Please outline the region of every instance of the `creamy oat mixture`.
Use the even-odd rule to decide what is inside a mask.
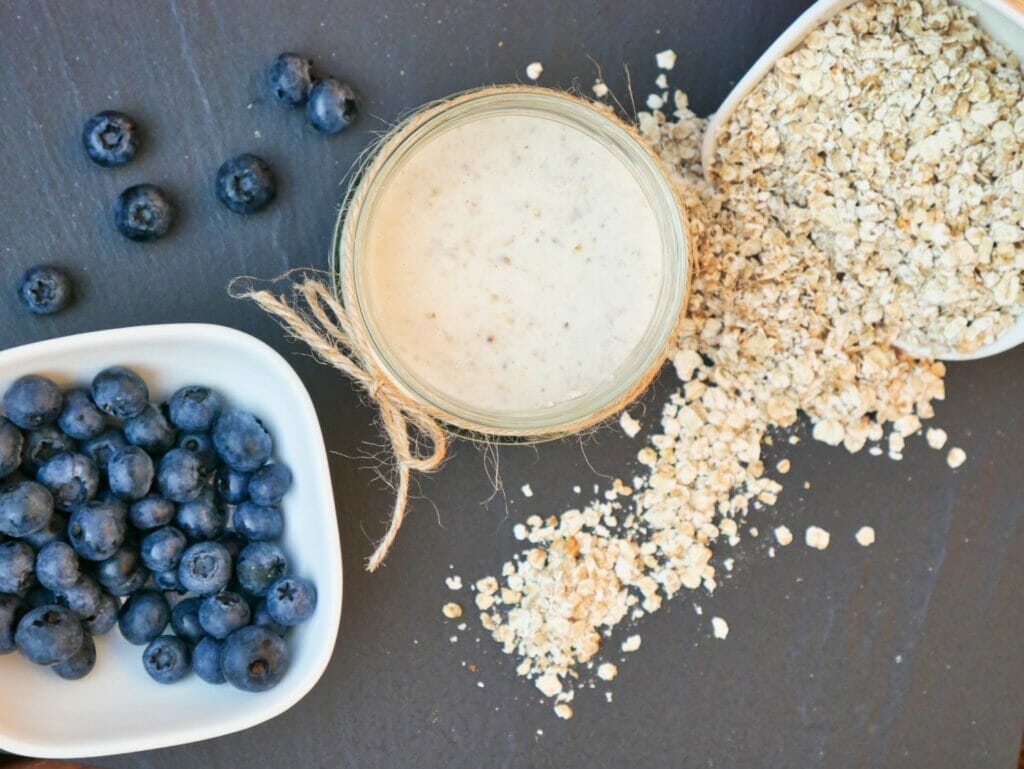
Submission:
[[[490,413],[529,411],[557,405],[591,393],[612,381],[638,345],[653,320],[663,274],[662,239],[651,204],[632,173],[609,150],[577,129],[538,115],[492,115],[452,127],[416,150],[383,190],[368,243],[369,303],[377,317],[380,334],[415,378],[462,405]]]

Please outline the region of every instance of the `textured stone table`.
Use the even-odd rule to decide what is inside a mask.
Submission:
[[[221,322],[256,334],[288,355],[314,395],[331,455],[347,572],[343,624],[332,664],[317,688],[288,714],[243,734],[143,755],[98,759],[107,767],[512,767],[930,767],[1006,768],[1014,765],[1024,716],[1024,551],[1022,457],[1024,349],[985,362],[951,367],[937,421],[970,458],[955,474],[920,438],[909,442],[903,462],[846,453],[807,440],[785,451],[793,465],[774,517],[753,515],[762,535],[718,556],[736,558],[736,569],[714,596],[683,594],[638,627],[644,647],[621,665],[611,705],[599,691],[579,695],[571,722],[560,722],[489,639],[465,633],[456,645],[439,611],[450,566],[467,581],[493,572],[516,550],[511,525],[533,513],[552,514],[579,502],[571,488],[634,472],[637,443],[611,428],[585,440],[499,451],[505,494],[493,495],[484,455],[471,445],[458,443],[444,472],[425,481],[387,568],[370,577],[360,568],[380,532],[390,498],[361,457],[378,437],[369,411],[342,377],[315,364],[252,307],[226,298],[224,285],[235,274],[271,276],[298,265],[324,265],[344,173],[375,130],[426,100],[479,84],[521,80],[526,63],[541,60],[545,85],[590,87],[598,64],[615,92],[626,94],[622,64],[628,64],[639,103],[656,77],[653,53],[669,46],[681,54],[671,81],[689,91],[696,109],[706,113],[805,4],[799,0],[642,0],[631,2],[238,2],[6,2],[0,5],[0,293],[0,347],[98,328],[178,321]],[[309,52],[323,70],[351,80],[367,99],[359,128],[332,140],[313,135],[301,118],[265,102],[258,77],[265,62],[286,48]],[[142,180],[165,185],[181,203],[181,218],[171,238],[149,246],[128,243],[111,230],[108,207],[119,189]],[[247,219],[228,213],[214,201],[211,177],[224,157],[243,150],[265,155],[281,177],[279,201],[263,215]],[[115,172],[90,165],[77,144],[83,118],[101,108],[123,108],[145,124],[146,146],[137,162]],[[53,320],[28,317],[11,294],[20,270],[42,260],[68,265],[83,290],[77,306]],[[832,546],[823,553],[795,544],[768,559],[768,531],[782,521],[799,534],[812,522],[831,530]],[[674,380],[668,371],[646,401],[648,428]],[[710,614],[727,617],[731,630],[726,642],[711,638]],[[874,525],[879,541],[863,549],[852,538],[861,524]],[[528,500],[517,491],[528,480],[536,493]]]

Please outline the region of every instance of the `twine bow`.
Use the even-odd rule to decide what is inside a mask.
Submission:
[[[389,440],[397,468],[396,496],[387,531],[368,560],[367,571],[374,572],[385,559],[404,520],[408,501],[411,471],[427,473],[437,470],[445,458],[447,446],[446,434],[439,423],[401,393],[373,362],[369,352],[369,341],[343,305],[321,281],[307,278],[293,286],[295,297],[293,303],[269,290],[253,290],[243,277],[230,283],[229,292],[234,298],[251,300],[277,320],[291,337],[308,345],[319,360],[342,371],[362,387],[378,407],[382,427]],[[425,447],[410,437],[411,428],[427,441]]]

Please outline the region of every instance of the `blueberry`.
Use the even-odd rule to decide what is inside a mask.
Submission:
[[[55,512],[42,528],[22,538],[22,540],[32,546],[37,552],[52,542],[68,542],[67,527],[68,520],[64,515]]]
[[[173,446],[178,433],[168,420],[164,409],[148,404],[140,414],[125,421],[124,426],[125,436],[129,443],[140,447],[151,454],[156,455],[163,454]]]
[[[77,652],[65,661],[55,664],[51,669],[64,680],[78,680],[88,675],[95,666],[96,658],[95,644],[90,634],[84,634],[81,646]]]
[[[221,411],[221,402],[218,394],[205,386],[187,386],[181,388],[174,393],[168,404],[169,417],[171,422],[180,429],[187,432],[208,432]]]
[[[16,649],[15,640],[15,632],[19,622],[28,609],[23,600],[15,594],[0,593],[0,655],[11,653]]]
[[[221,661],[223,642],[209,636],[203,636],[192,651],[192,667],[197,676],[207,683],[212,684],[223,684],[226,680],[223,673]]]
[[[312,82],[311,71],[312,61],[295,53],[281,53],[268,67],[267,78],[270,91],[274,99],[284,107],[299,107],[306,104]]]
[[[176,634],[190,643],[196,643],[203,637],[204,632],[199,619],[199,612],[202,599],[194,597],[182,599],[174,608],[171,615],[171,624]]]
[[[224,546],[233,560],[237,558],[242,550],[247,544],[245,539],[235,532],[228,531],[216,541]]]
[[[161,572],[155,572],[151,574],[153,585],[163,591],[181,591],[181,586],[178,578],[177,567]]]
[[[11,541],[0,544],[0,593],[22,593],[35,583],[35,553],[28,544],[20,541]]]
[[[217,505],[211,490],[207,489],[201,493],[197,499],[179,505],[175,522],[190,540],[197,541],[217,539],[223,534],[227,524],[227,519],[224,513]]]
[[[49,489],[53,497],[54,505],[57,509],[66,512],[95,497],[99,487],[99,473],[95,463],[87,455],[76,453],[61,453],[46,461],[37,471],[37,480]]]
[[[53,498],[50,492],[42,485],[33,481],[21,481],[0,492],[0,534],[16,537],[25,537],[44,528],[53,516]]]
[[[253,609],[252,624],[266,629],[282,637],[286,634],[288,628],[275,621],[270,615],[267,609],[265,598],[260,598]]]
[[[232,632],[223,643],[221,658],[223,673],[227,681],[242,691],[257,692],[268,690],[278,684],[286,672],[289,661],[288,649],[283,639],[265,628],[254,626],[248,626]]]
[[[99,613],[102,591],[98,583],[91,577],[83,574],[72,587],[55,592],[57,604],[68,607],[82,620],[88,620],[95,617]]]
[[[145,242],[159,239],[166,235],[172,225],[175,215],[174,204],[162,189],[152,184],[139,184],[128,188],[121,192],[115,201],[113,212],[115,225],[121,234],[134,241]]]
[[[255,471],[249,480],[248,489],[250,500],[259,505],[276,505],[290,489],[292,482],[292,475],[287,466],[279,463],[266,465]]]
[[[215,542],[202,542],[189,547],[183,555],[178,567],[179,581],[184,589],[202,595],[214,594],[225,588],[232,577],[232,567],[231,558],[226,548]]]
[[[42,586],[53,591],[58,591],[73,587],[81,575],[79,557],[71,546],[64,542],[52,542],[44,547],[37,553],[35,566],[37,578]]]
[[[213,429],[213,439],[216,450],[221,459],[232,468],[244,472],[251,472],[263,466],[270,458],[273,447],[272,438],[258,418],[248,412],[237,409],[229,409],[218,418]]]
[[[154,479],[154,467],[152,459],[148,453],[138,446],[130,445],[120,450],[110,457],[107,469],[109,490],[116,496],[124,500],[135,501],[142,499],[149,491]]]
[[[95,614],[83,621],[83,626],[87,633],[94,636],[102,635],[108,632],[116,625],[120,608],[119,600],[107,592],[102,592]]]
[[[69,521],[68,531],[70,542],[81,557],[93,561],[102,561],[114,555],[124,542],[127,530],[126,512],[124,504],[112,497],[104,497],[83,503],[74,510]]]
[[[143,655],[144,668],[153,680],[161,684],[172,684],[182,679],[191,669],[190,653],[187,645],[182,639],[168,635],[156,638],[149,644]]]
[[[96,577],[105,590],[115,596],[122,597],[127,596],[142,589],[149,575],[148,571],[142,564],[137,549],[129,546],[122,546],[116,553],[97,564],[95,571]]]
[[[317,601],[317,592],[313,582],[304,578],[291,576],[282,578],[273,583],[268,590],[266,598],[268,615],[276,622],[288,627],[302,623],[311,617],[314,612]]]
[[[7,477],[21,466],[25,439],[20,429],[4,417],[0,417],[0,478]]]
[[[101,370],[92,381],[91,392],[93,400],[97,407],[105,413],[121,419],[129,419],[142,413],[148,404],[149,392],[145,382],[133,371],[124,367],[116,366]]]
[[[266,541],[278,539],[283,531],[284,523],[282,514],[276,506],[262,506],[248,500],[237,506],[232,515],[232,525],[239,534],[251,541]]]
[[[139,134],[135,121],[125,114],[115,111],[103,111],[89,118],[84,127],[82,137],[83,144],[88,155],[95,163],[107,167],[123,165],[131,160],[136,154],[139,144]]]
[[[129,597],[119,611],[118,624],[121,633],[128,642],[135,645],[145,645],[161,634],[168,624],[170,617],[170,610],[167,600],[161,593],[151,590],[142,590]]]
[[[237,504],[248,498],[248,485],[251,474],[231,468],[227,465],[217,469],[215,486],[218,497],[228,503]]]
[[[22,429],[30,430],[53,423],[59,415],[62,407],[63,396],[59,387],[50,379],[36,375],[25,375],[14,381],[4,394],[2,403],[6,418]]]
[[[355,94],[351,87],[332,78],[324,78],[314,83],[310,90],[306,109],[308,122],[318,131],[331,135],[341,132],[350,126],[356,118],[358,111]]]
[[[86,440],[97,437],[106,429],[106,419],[104,415],[94,404],[88,390],[84,388],[75,388],[65,392],[63,406],[58,418],[58,425],[65,434],[77,440]]]
[[[226,160],[220,167],[215,178],[215,191],[218,198],[230,211],[241,214],[249,214],[257,212],[266,207],[276,197],[276,183],[273,173],[264,159],[251,154],[242,154]]]
[[[198,457],[185,449],[175,448],[167,452],[160,460],[157,476],[158,484],[162,495],[171,501],[179,503],[188,502],[197,498],[205,486],[206,476]]]
[[[57,604],[57,597],[53,592],[39,585],[36,585],[24,593],[24,601],[29,609],[37,608],[41,606],[45,606]]]
[[[179,530],[170,525],[155,530],[145,536],[140,544],[140,554],[143,562],[152,572],[163,572],[176,568],[187,545],[186,536]]]
[[[85,635],[79,618],[68,608],[56,605],[38,607],[28,612],[20,620],[15,635],[15,642],[20,652],[33,663],[41,665],[50,665],[62,662],[73,656],[81,647]]]
[[[288,561],[282,549],[276,543],[262,542],[254,542],[245,546],[236,559],[236,573],[239,584],[245,591],[255,596],[264,596],[271,584],[286,575],[288,567]]]
[[[203,469],[207,474],[211,474],[215,470],[219,460],[213,447],[212,438],[209,433],[186,433],[181,435],[177,443],[177,447],[193,453],[198,458]]]
[[[201,626],[206,633],[218,639],[224,639],[232,632],[249,624],[251,613],[251,608],[246,600],[236,593],[226,591],[204,598],[201,603],[199,611],[199,618]]]
[[[33,313],[39,315],[50,315],[60,312],[68,305],[72,297],[72,284],[65,272],[50,266],[35,266],[26,271],[22,277],[18,290],[22,303]]]
[[[106,475],[110,458],[117,452],[128,445],[122,431],[116,428],[109,428],[99,435],[84,442],[81,447],[81,451],[91,457],[102,475]]]
[[[176,507],[174,503],[153,493],[131,504],[129,516],[131,523],[137,528],[144,530],[156,528],[170,523],[174,519],[176,512]]]

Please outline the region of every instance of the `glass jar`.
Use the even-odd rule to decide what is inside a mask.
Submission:
[[[542,439],[578,432],[620,411],[647,386],[660,369],[672,334],[682,316],[689,288],[690,262],[686,225],[682,206],[662,165],[631,127],[585,101],[561,92],[530,86],[489,87],[461,94],[418,111],[389,133],[355,175],[335,230],[331,258],[334,287],[349,313],[351,322],[359,324],[369,342],[372,363],[409,399],[440,422],[473,434],[498,439]],[[417,374],[382,329],[380,306],[384,299],[376,296],[369,277],[373,267],[369,245],[381,197],[394,178],[421,149],[450,129],[492,116],[523,116],[548,120],[583,133],[623,165],[639,187],[653,217],[660,242],[661,276],[645,331],[598,386],[562,400],[527,408],[486,408],[461,400]],[[601,194],[614,195],[613,190],[603,190]]]

